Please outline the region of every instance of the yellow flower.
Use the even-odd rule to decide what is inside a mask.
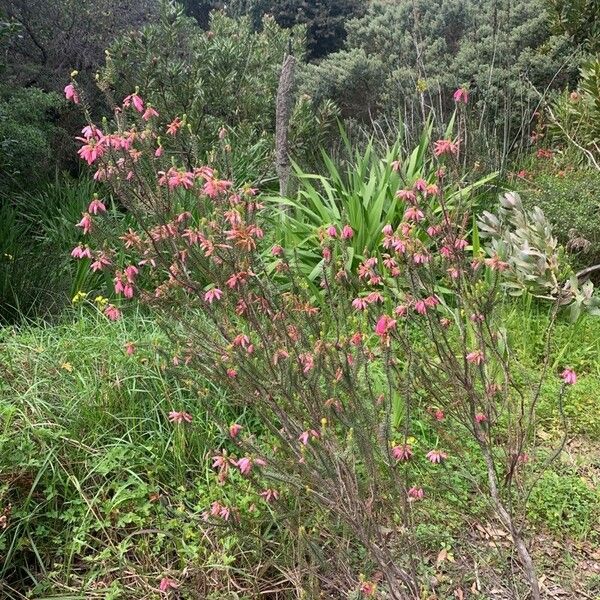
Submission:
[[[73,372],[73,366],[68,362],[66,362],[61,365],[61,368],[65,370],[70,373]]]
[[[107,305],[108,303],[108,299],[100,295],[94,299],[95,304],[99,307],[101,308]]]
[[[75,304],[79,303],[87,297],[87,293],[82,291],[78,291],[75,295],[72,300],[72,303]]]

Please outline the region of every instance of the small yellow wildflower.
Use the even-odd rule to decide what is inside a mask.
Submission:
[[[82,301],[87,297],[87,293],[82,291],[78,291],[75,295],[72,300],[72,304],[76,304]]]
[[[108,303],[108,299],[107,298],[100,295],[94,299],[95,304],[100,308],[101,308],[105,307]]]

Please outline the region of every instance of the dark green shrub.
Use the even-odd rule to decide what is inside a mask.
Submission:
[[[57,122],[67,103],[56,93],[48,93],[36,88],[11,88],[3,85],[0,89],[0,185],[13,187],[23,185],[26,180],[28,187],[47,176],[54,168],[53,143],[65,135]]]
[[[543,174],[535,179],[535,188],[522,193],[524,204],[528,207],[539,206],[553,225],[553,231],[560,243],[576,255],[575,264],[584,266],[600,263],[600,198],[598,194],[600,187],[600,173],[586,170],[568,173],[563,176],[552,174]]]

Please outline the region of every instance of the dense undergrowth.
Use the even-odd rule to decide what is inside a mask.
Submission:
[[[182,598],[254,598],[271,586],[275,597],[284,597],[286,584],[279,583],[282,570],[298,568],[299,542],[279,528],[267,507],[249,488],[239,487],[234,497],[227,498],[210,467],[211,452],[223,441],[199,402],[180,379],[171,375],[169,342],[151,319],[138,312],[119,322],[110,322],[94,307],[93,301],[64,315],[61,323],[51,326],[25,325],[3,329],[0,340],[1,373],[0,408],[3,430],[0,439],[0,505],[4,513],[2,541],[2,597],[20,599],[22,590],[31,589],[35,597],[128,598],[157,597],[160,580],[167,575],[179,583]],[[538,532],[563,542],[564,535],[576,544],[600,542],[598,451],[585,451],[600,433],[596,394],[599,384],[600,321],[584,317],[574,328],[567,322],[559,322],[551,352],[552,365],[560,364],[565,355],[578,370],[579,382],[563,408],[573,440],[583,445],[579,452],[576,446],[544,476],[529,503],[528,512]],[[434,484],[441,493],[437,501],[435,491],[423,511],[428,526],[420,526],[419,536],[427,557],[426,567],[447,591],[466,584],[457,564],[466,546],[495,560],[495,551],[485,550],[489,513],[487,504],[475,501],[473,486],[450,465]],[[517,359],[531,371],[539,370],[547,314],[520,301],[506,305],[506,325]],[[218,537],[202,517],[216,495],[238,507],[257,534],[252,543],[232,530]],[[538,412],[545,441],[550,445],[562,425],[552,386],[543,393]],[[205,388],[216,408],[233,421],[223,393],[213,387]],[[182,426],[169,423],[170,410],[193,413],[192,423]],[[425,422],[416,445],[427,445],[435,432]],[[288,497],[289,507],[310,522],[311,507],[297,505]],[[444,492],[446,476],[454,492],[453,499]],[[477,526],[485,531],[480,540]]]

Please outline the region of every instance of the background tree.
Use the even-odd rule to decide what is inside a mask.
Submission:
[[[362,15],[366,9],[366,2],[362,0],[234,0],[227,8],[233,15],[246,14],[252,18],[255,26],[259,26],[262,16],[266,14],[271,14],[280,26],[287,28],[300,24],[307,25],[307,47],[310,59],[319,59],[342,48],[346,37],[346,22],[350,19]]]
[[[580,44],[591,53],[596,53],[600,51],[600,7],[597,0],[548,0],[549,13],[555,31],[567,33],[576,44]]]

